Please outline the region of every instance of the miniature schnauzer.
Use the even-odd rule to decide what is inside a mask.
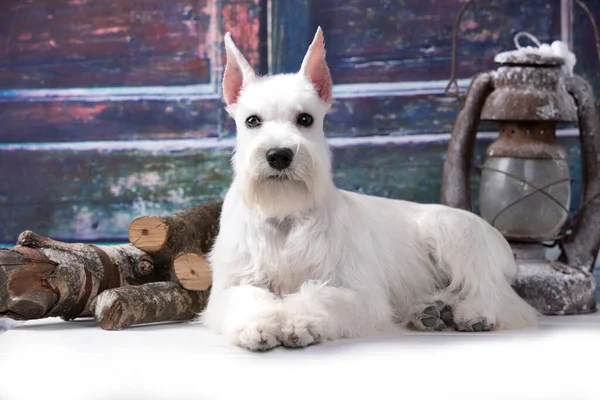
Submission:
[[[227,111],[235,120],[238,131],[233,159],[234,178],[224,200],[219,233],[208,259],[214,274],[212,292],[206,309],[199,318],[208,328],[223,335],[233,343],[251,350],[262,351],[279,346],[300,347],[343,338],[359,338],[384,332],[401,323],[423,331],[436,331],[448,328],[469,332],[531,327],[536,324],[538,314],[510,287],[517,271],[511,248],[500,232],[473,213],[440,205],[427,205],[359,194],[338,189],[332,180],[331,153],[323,129],[324,118],[332,103],[332,79],[325,58],[324,37],[320,27],[304,58],[298,73],[258,77],[227,33],[224,38],[227,57],[222,86]]]

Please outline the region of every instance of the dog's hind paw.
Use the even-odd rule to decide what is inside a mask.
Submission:
[[[469,300],[464,302],[464,300],[456,305],[454,309],[454,327],[457,331],[468,332],[480,332],[493,330],[495,324],[494,313],[489,311],[488,308],[481,306],[480,301]]]
[[[479,317],[466,321],[459,321],[455,322],[455,329],[459,331],[466,332],[483,332],[492,330],[494,328],[494,324],[484,317]]]
[[[415,328],[421,331],[441,331],[452,325],[453,315],[452,308],[441,301],[437,300],[431,304],[425,305],[416,308],[417,312],[414,312],[410,321]]]
[[[322,331],[319,327],[319,323],[315,321],[311,318],[298,316],[292,316],[285,320],[281,330],[281,343],[286,347],[296,348],[309,346],[321,342],[322,338]]]

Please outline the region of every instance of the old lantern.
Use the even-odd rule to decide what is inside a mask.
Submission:
[[[469,179],[479,121],[495,121],[499,128],[499,137],[487,148],[485,161],[481,169],[479,199],[481,216],[500,231],[509,240],[519,266],[519,275],[513,286],[523,298],[544,314],[570,314],[596,311],[595,283],[592,271],[600,245],[600,122],[590,84],[572,72],[574,58],[562,42],[554,42],[552,46],[526,47],[498,54],[494,60],[499,65],[496,70],[482,73],[473,78],[454,126],[445,161],[442,189],[442,202],[453,207],[471,209]],[[582,180],[581,201],[577,215],[572,218],[569,212],[571,200],[571,179],[565,150],[558,143],[556,132],[558,122],[577,122],[582,152]],[[547,258],[544,244],[556,243],[561,251],[559,258],[551,261]],[[518,36],[515,41],[519,47]]]

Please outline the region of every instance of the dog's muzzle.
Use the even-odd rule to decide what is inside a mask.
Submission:
[[[291,164],[294,158],[294,154],[292,150],[288,148],[270,148],[266,153],[266,158],[267,162],[270,167],[280,171],[287,169]]]

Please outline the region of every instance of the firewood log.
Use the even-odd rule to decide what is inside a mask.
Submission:
[[[101,246],[65,243],[40,236],[30,231],[23,232],[12,249],[0,249],[0,317],[24,320],[59,316],[66,320],[94,315],[99,324],[106,329],[119,329],[132,324],[190,319],[203,309],[212,283],[211,271],[203,255],[212,247],[217,234],[222,201],[198,205],[168,217],[142,217],[133,222],[128,234],[132,244],[113,246]],[[109,306],[96,309],[94,300],[102,293],[106,293],[101,304]],[[160,300],[158,305],[151,305],[145,295],[151,295]],[[126,288],[129,284],[136,287]]]
[[[94,313],[95,321],[104,330],[118,330],[133,325],[162,322],[191,320],[196,317],[204,308],[208,299],[209,291],[188,291],[175,282],[158,282],[135,286],[125,286],[104,291],[95,298],[91,307]]]
[[[0,317],[7,317],[17,320],[36,319],[50,317],[62,317],[69,320],[78,317],[91,316],[90,304],[96,295],[104,290],[130,284],[141,284],[149,282],[168,280],[170,273],[168,269],[155,264],[150,256],[131,245],[101,246],[65,243],[40,236],[30,231],[25,231],[20,235],[16,246],[11,249],[0,249]]]
[[[128,236],[131,243],[139,249],[151,255],[156,263],[170,265],[172,273],[170,280],[179,282],[186,290],[206,290],[211,282],[210,270],[204,255],[209,252],[218,233],[222,201],[215,201],[202,204],[165,217],[149,216],[140,217],[133,221],[128,230]]]

